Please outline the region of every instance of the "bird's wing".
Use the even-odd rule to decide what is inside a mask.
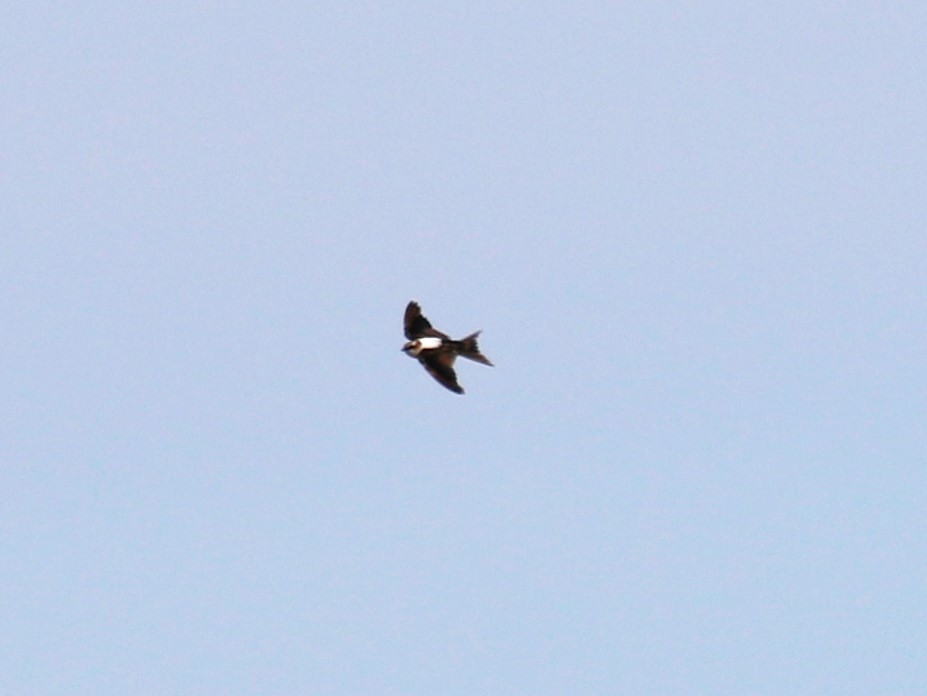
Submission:
[[[435,330],[427,319],[422,315],[420,305],[414,301],[410,301],[406,308],[404,316],[404,332],[407,339],[412,340],[426,336],[432,336],[446,339],[449,337],[439,331]]]
[[[412,340],[422,337],[425,331],[432,328],[430,323],[421,313],[420,305],[416,302],[410,301],[406,308],[404,316],[404,330],[406,338]]]
[[[456,374],[452,366],[456,357],[453,353],[440,353],[431,355],[423,355],[419,357],[419,360],[431,376],[443,386],[452,391],[459,394],[463,394],[464,390],[457,382]]]

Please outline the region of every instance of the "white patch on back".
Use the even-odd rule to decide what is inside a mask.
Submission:
[[[407,345],[408,349],[404,348],[411,357],[418,357],[424,350],[433,350],[439,348],[442,344],[442,339],[435,337],[423,337],[409,342]]]

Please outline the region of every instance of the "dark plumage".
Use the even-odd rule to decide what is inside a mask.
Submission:
[[[430,322],[422,314],[418,302],[410,301],[406,308],[404,318],[404,332],[409,341],[403,346],[402,350],[419,361],[432,377],[443,386],[456,393],[463,394],[465,390],[458,384],[453,365],[458,355],[492,367],[491,362],[480,352],[477,341],[480,331],[471,334],[460,340],[454,340],[445,334],[433,328]]]

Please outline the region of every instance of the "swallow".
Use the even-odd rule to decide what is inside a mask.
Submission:
[[[479,350],[477,338],[481,332],[477,331],[459,340],[453,340],[447,335],[433,328],[430,322],[422,314],[418,302],[410,301],[406,308],[404,316],[404,333],[408,341],[401,350],[411,357],[417,359],[431,376],[444,387],[458,394],[464,394],[464,389],[458,384],[453,365],[458,355],[462,357],[490,366],[494,365]]]

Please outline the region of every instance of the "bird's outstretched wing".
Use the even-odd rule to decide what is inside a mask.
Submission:
[[[440,384],[450,390],[458,394],[463,394],[464,390],[457,382],[456,374],[452,366],[456,357],[453,353],[440,353],[432,355],[423,355],[418,359],[431,376]]]
[[[406,308],[404,316],[404,332],[407,339],[412,340],[426,336],[430,336],[439,337],[445,339],[449,338],[445,334],[432,328],[430,322],[422,315],[420,305],[414,301],[410,301]]]

